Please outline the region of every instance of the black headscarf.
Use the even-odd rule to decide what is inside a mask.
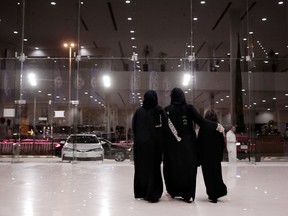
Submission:
[[[180,88],[174,88],[171,92],[170,96],[171,98],[171,104],[177,104],[182,105],[187,104],[186,102],[185,95],[182,89]]]
[[[155,108],[158,104],[158,100],[157,93],[153,90],[148,90],[144,95],[143,107],[146,109],[148,109]]]

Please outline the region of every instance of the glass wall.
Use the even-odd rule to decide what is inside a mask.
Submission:
[[[288,1],[264,0],[260,1],[244,0],[201,1],[197,0],[170,1],[166,0],[112,0],[108,1],[78,0],[2,0],[0,11],[1,92],[0,116],[9,130],[6,135],[1,133],[0,152],[1,158],[30,155],[44,155],[52,158],[56,155],[61,161],[61,149],[66,138],[72,133],[88,133],[109,139],[114,143],[130,146],[134,143],[131,131],[131,121],[134,111],[142,104],[144,93],[149,89],[156,90],[159,98],[159,104],[164,107],[170,103],[170,91],[175,87],[181,87],[185,92],[187,101],[195,106],[202,115],[209,107],[217,110],[220,121],[228,131],[231,125],[237,125],[238,157],[240,161],[286,161],[287,152],[288,102],[287,69]]]

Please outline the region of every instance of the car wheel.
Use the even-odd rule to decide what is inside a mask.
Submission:
[[[125,160],[125,156],[124,152],[118,151],[120,152],[116,152],[114,156],[115,161],[120,162],[124,161]]]

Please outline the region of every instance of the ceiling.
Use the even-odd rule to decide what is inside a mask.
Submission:
[[[288,41],[288,10],[287,0],[280,4],[278,0],[206,0],[204,5],[200,0],[128,0],[55,0],[56,5],[52,5],[50,0],[1,0],[0,17],[0,45],[2,57],[14,57],[14,51],[20,53],[23,45],[23,51],[30,58],[67,58],[68,54],[67,50],[63,48],[63,43],[74,41],[78,46],[73,50],[81,52],[84,61],[87,56],[91,59],[97,61],[109,61],[106,66],[115,71],[133,70],[133,63],[131,59],[133,53],[138,54],[139,64],[137,69],[143,70],[142,65],[147,57],[152,70],[160,71],[159,62],[163,56],[166,63],[166,71],[177,71],[190,68],[188,58],[191,54],[195,53],[198,71],[211,71],[211,65],[217,64],[216,71],[229,71],[230,36],[231,32],[239,35],[242,56],[253,56],[255,61],[253,70],[272,72],[271,62],[277,60],[277,71],[286,73],[288,53],[287,49]],[[4,49],[11,49],[10,56],[5,56]],[[25,3],[25,18],[23,21],[23,3]],[[148,46],[149,53],[145,57],[145,51]],[[270,50],[277,54],[271,57]],[[250,67],[243,67],[244,72]],[[230,21],[234,19],[232,27]]]

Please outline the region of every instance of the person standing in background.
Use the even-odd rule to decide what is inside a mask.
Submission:
[[[6,124],[4,123],[6,123],[6,119],[3,117],[1,117],[0,120],[0,141],[2,141],[8,137],[8,128]]]
[[[223,196],[227,195],[227,188],[223,181],[222,175],[222,171],[221,162],[223,158],[223,152],[225,147],[225,143],[224,132],[222,133],[212,130],[207,130],[204,128],[200,128],[198,135],[197,141],[198,149],[198,157],[199,165],[201,165],[204,181],[206,188],[206,192],[210,201],[217,204],[217,199]],[[217,114],[214,109],[210,109],[206,111],[204,118],[211,121],[218,123],[218,118]]]
[[[148,90],[144,96],[143,106],[139,107],[134,114],[132,122],[132,128],[134,136],[134,150],[133,148],[134,156],[134,197],[138,199],[143,199],[150,202],[158,202],[162,195],[163,191],[163,184],[161,170],[161,165],[163,153],[163,145],[165,141],[167,124],[166,116],[164,111],[158,104],[158,100],[156,92],[152,90]]]
[[[233,163],[237,161],[237,151],[236,142],[237,142],[235,133],[236,131],[236,127],[233,125],[227,133],[226,136],[226,141],[228,156],[228,162],[229,162]]]
[[[194,202],[195,197],[196,183],[197,167],[197,155],[196,134],[194,128],[194,122],[202,128],[203,127],[209,130],[225,131],[221,124],[204,119],[191,104],[187,104],[183,90],[179,88],[174,88],[171,92],[171,104],[165,108],[167,117],[169,130],[168,129],[167,142],[164,146],[163,167],[164,178],[167,192],[173,198],[178,198],[188,203]]]

